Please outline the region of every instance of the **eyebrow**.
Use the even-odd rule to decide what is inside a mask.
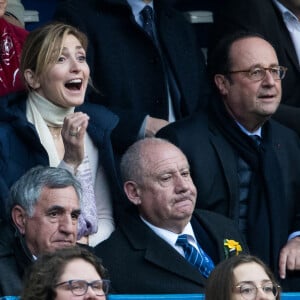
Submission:
[[[258,63],[258,64],[251,65],[250,68],[250,69],[260,67],[260,68],[264,68],[262,64]],[[273,63],[269,65],[269,68],[276,67],[280,66],[279,65],[278,63]]]
[[[62,206],[56,205],[54,205],[50,207],[45,211],[48,213],[53,211],[57,211],[61,213],[64,212],[66,212],[66,208]],[[80,214],[81,212],[81,210],[79,209],[74,209],[70,212],[73,213]]]
[[[83,46],[81,45],[79,45],[74,48],[77,50],[82,50],[80,49],[84,50]],[[69,48],[67,47],[63,47],[62,49],[62,53],[64,51],[68,51]]]

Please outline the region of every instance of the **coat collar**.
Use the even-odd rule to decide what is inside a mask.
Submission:
[[[143,223],[137,214],[126,215],[125,220],[119,224],[121,229],[126,236],[129,242],[133,248],[144,252],[144,259],[151,264],[159,266],[159,267],[186,279],[199,284],[199,287],[204,287],[206,279],[192,266],[175,250],[166,242],[155,234],[145,223]]]

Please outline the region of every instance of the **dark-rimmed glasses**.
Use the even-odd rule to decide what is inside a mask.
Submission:
[[[253,67],[247,70],[243,70],[229,71],[228,74],[243,73],[245,73],[248,78],[253,81],[259,81],[263,80],[266,76],[266,73],[268,70],[274,80],[281,80],[285,77],[287,69],[286,67],[280,66],[275,66],[273,67],[266,68],[260,67]]]
[[[257,297],[258,289],[260,289],[264,292],[265,296],[269,299],[275,299],[279,292],[280,288],[280,286],[272,282],[267,282],[259,286],[254,285],[254,283],[245,283],[236,285],[235,288],[237,288],[242,297],[246,300],[253,300]]]
[[[107,295],[108,291],[109,291],[110,281],[108,280],[97,280],[90,282],[84,281],[86,280],[69,280],[56,284],[55,287],[66,285],[73,295],[77,296],[81,296],[86,294],[89,286],[90,286],[96,295],[99,296]]]

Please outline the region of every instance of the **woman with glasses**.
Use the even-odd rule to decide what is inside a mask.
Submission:
[[[53,253],[46,254],[38,258],[29,271],[26,277],[23,290],[21,297],[22,300],[59,300],[74,299],[78,300],[85,299],[98,299],[105,300],[109,289],[109,281],[106,276],[106,271],[97,257],[84,248],[75,246],[70,248],[61,249]]]
[[[269,300],[273,299],[280,300],[280,286],[277,284],[274,276],[270,270],[261,260],[254,256],[248,255],[238,255],[223,261],[213,270],[207,282],[205,293],[205,300],[255,300],[264,299]]]

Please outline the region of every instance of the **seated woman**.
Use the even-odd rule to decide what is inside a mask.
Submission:
[[[215,267],[207,281],[205,292],[205,300],[246,300],[269,299],[280,300],[280,286],[277,284],[274,276],[270,270],[261,260],[254,256],[248,255],[238,255],[223,261]]]
[[[105,300],[108,292],[110,283],[106,276],[106,271],[101,264],[97,257],[87,250],[80,247],[72,247],[59,250],[53,253],[44,255],[38,258],[29,271],[24,284],[21,300],[60,300],[75,299],[79,300],[84,299],[98,299]]]
[[[113,207],[118,208],[117,200],[121,203],[122,189],[117,175],[110,138],[111,131],[117,125],[118,119],[114,114],[99,104],[83,103],[89,80],[89,67],[86,61],[87,38],[83,33],[71,26],[60,23],[52,23],[39,28],[30,33],[24,45],[21,60],[20,68],[29,93],[21,93],[7,96],[0,100],[0,203],[4,203],[10,186],[22,175],[33,166],[40,165],[46,165],[65,168],[72,172],[82,184],[83,194],[82,216],[79,221],[79,241],[94,246],[108,237],[114,229]],[[1,209],[2,217],[9,215],[6,210]]]

